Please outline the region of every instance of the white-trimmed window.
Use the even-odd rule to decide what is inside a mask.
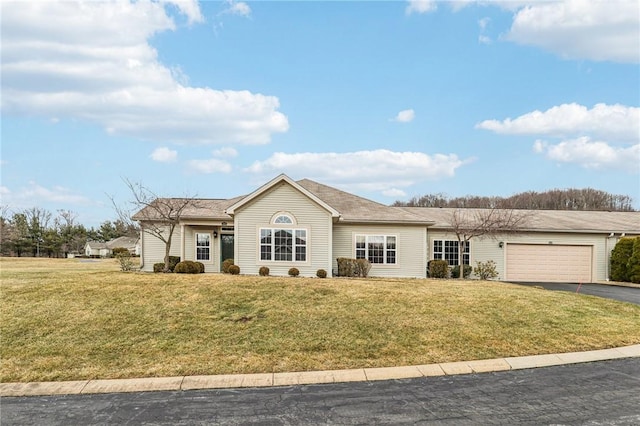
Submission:
[[[306,262],[307,250],[307,229],[283,228],[260,228],[260,260],[265,261]]]
[[[273,219],[273,223],[276,224],[289,224],[291,225],[295,223],[292,217],[287,214],[279,214]]]
[[[355,235],[355,259],[367,259],[373,264],[396,264],[397,260],[397,250],[396,245],[397,237],[393,235]]]
[[[196,261],[210,261],[211,257],[211,233],[195,233],[196,245]]]
[[[438,260],[446,260],[450,266],[457,266],[459,263],[459,259],[458,240],[433,240],[433,259]],[[466,242],[463,257],[463,265],[470,265],[470,259],[469,255],[470,251],[470,242]]]

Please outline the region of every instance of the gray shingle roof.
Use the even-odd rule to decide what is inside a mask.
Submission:
[[[640,212],[579,211],[565,210],[522,210],[528,214],[532,214],[527,229],[538,231],[565,232],[596,232],[608,233],[613,232],[617,233],[640,234]],[[396,207],[427,219],[436,221],[432,228],[450,229],[450,220],[455,208]],[[464,209],[471,211],[484,209]]]
[[[348,222],[387,223],[423,224],[428,225],[432,220],[415,214],[411,212],[402,210],[375,202],[308,179],[305,179],[295,182],[341,213],[340,221]]]
[[[348,223],[376,223],[419,224],[438,229],[450,229],[450,221],[454,208],[398,207],[392,207],[307,179],[302,179],[295,183],[340,213],[340,221]],[[527,230],[558,232],[583,232],[640,234],[640,212],[569,211],[565,210],[524,210],[532,216]],[[183,213],[183,218],[189,220],[211,220],[232,221],[233,219],[225,210],[247,197],[243,195],[230,199],[195,199],[196,205],[188,207]],[[145,215],[146,208],[132,216],[134,220],[151,219]],[[174,198],[178,201],[185,199]]]
[[[194,199],[194,205],[188,206],[183,212],[182,219],[198,219],[221,220],[231,221],[232,217],[225,213],[227,208],[245,196],[242,196],[230,199]],[[151,208],[146,207],[134,215],[131,219],[138,220],[147,220],[160,219]],[[184,198],[171,198],[179,203],[185,200]]]
[[[111,249],[118,248],[125,248],[130,249],[135,247],[137,242],[138,242],[138,238],[122,236],[111,240],[105,243],[107,248]]]

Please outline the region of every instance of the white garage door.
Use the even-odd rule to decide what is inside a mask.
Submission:
[[[592,246],[561,245],[549,244],[506,244],[506,279],[510,281],[541,282],[561,282],[584,283],[591,282],[592,264]]]

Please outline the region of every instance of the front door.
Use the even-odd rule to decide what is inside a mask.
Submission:
[[[234,234],[221,234],[221,256],[220,263],[222,268],[222,262],[227,259],[234,259]]]

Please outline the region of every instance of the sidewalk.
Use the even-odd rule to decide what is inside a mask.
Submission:
[[[479,373],[533,368],[634,357],[640,357],[640,344],[624,347],[592,351],[504,358],[413,366],[301,372],[197,376],[184,376],[152,378],[88,380],[57,382],[0,383],[0,396],[7,397],[14,396],[60,395],[131,392],[162,391],[283,386],[385,380]]]

